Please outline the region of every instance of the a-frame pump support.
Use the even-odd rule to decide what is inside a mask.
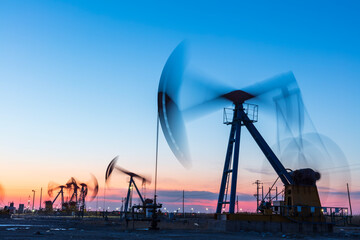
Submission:
[[[240,106],[235,106],[233,117],[231,124],[231,128],[230,133],[226,155],[224,167],[220,189],[217,207],[216,213],[221,213],[223,206],[229,203],[229,212],[234,213],[235,206],[236,190],[237,179],[238,167],[239,154],[240,142],[241,126],[241,122],[238,117],[239,116]],[[226,189],[229,185],[230,176],[231,174],[231,184],[230,201],[227,201],[225,193]],[[234,156],[232,161],[232,155],[234,151]],[[231,162],[233,167],[231,169]]]
[[[293,184],[293,179],[281,163],[269,146],[255,127],[253,123],[257,120],[248,118],[249,108],[248,106],[246,113],[243,103],[234,103],[235,105],[232,121],[226,122],[225,123],[231,125],[230,133],[227,150],[219,195],[216,213],[221,214],[223,207],[229,204],[229,213],[234,213],[235,207],[236,191],[240,144],[241,126],[245,126],[248,130],[282,181],[285,186],[288,185]],[[227,194],[230,180],[231,178],[230,201],[227,200]],[[257,111],[257,106],[255,105]]]
[[[131,186],[133,185],[135,188],[141,201],[144,206],[145,204],[144,200],[143,198],[134,180],[133,181],[133,177],[134,176],[130,175],[130,179],[129,184],[127,195],[125,203],[124,212],[125,212],[125,216],[127,215],[128,207],[130,196],[130,195],[132,188]]]
[[[60,194],[61,196],[61,207],[63,207],[64,201],[63,187],[64,188],[66,187],[64,186],[60,186],[60,190],[57,195],[52,202],[53,205],[59,196]]]

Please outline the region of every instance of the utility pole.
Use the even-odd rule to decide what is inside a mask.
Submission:
[[[347,182],[347,190],[349,203],[350,211],[350,215],[352,218],[352,209],[350,197],[349,186]],[[351,217],[350,220],[351,222]]]
[[[157,206],[157,183],[158,165],[158,159],[159,133],[159,124],[160,120],[159,118],[159,114],[157,114],[157,118],[156,137],[156,145],[155,164],[155,176],[154,193],[154,197],[152,213],[152,218],[151,225],[150,229],[154,230],[158,230],[157,224],[158,220],[157,211],[158,204]]]
[[[238,194],[237,196],[236,204],[237,206],[237,214],[239,211],[239,207],[238,198]]]
[[[32,210],[34,210],[34,206],[35,194],[35,190],[32,190],[33,194],[33,199]]]
[[[276,201],[278,201],[278,189],[276,185]]]
[[[269,203],[273,202],[272,201],[271,192],[272,190],[269,186]]]
[[[123,197],[121,202],[122,202],[121,208],[121,212],[123,212],[124,205],[124,201],[125,201]]]
[[[184,201],[184,189],[183,191],[183,218],[185,218],[185,214]]]
[[[259,209],[259,203],[260,199],[258,198],[260,198],[259,193],[261,182],[258,180],[257,180],[252,184],[256,184],[256,190],[257,188],[256,193],[254,196],[256,197],[257,205],[256,211],[257,213],[259,212],[258,207]]]

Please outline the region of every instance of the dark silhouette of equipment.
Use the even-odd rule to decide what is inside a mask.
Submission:
[[[66,184],[67,190],[68,188],[70,195],[72,191],[72,193],[71,198],[70,196],[69,202],[77,202],[78,198],[78,192],[79,186],[78,186],[76,181],[75,178],[71,177]]]
[[[54,183],[50,182],[48,185],[48,194],[51,198],[53,194],[53,191],[59,190],[56,196],[52,202],[51,203],[52,207],[60,195],[61,203],[61,209],[64,210],[63,207],[64,209],[64,188],[66,188],[66,186],[64,185],[59,185],[54,187]]]
[[[81,183],[80,185],[81,187],[80,191],[79,204],[79,211],[81,216],[85,215],[84,214],[85,208],[86,210],[85,199],[87,195],[88,191],[87,185],[85,183]]]
[[[75,178],[71,177],[66,184],[66,189],[68,193],[67,196],[68,196],[64,204],[64,208],[68,211],[66,212],[74,212],[78,210],[78,191],[79,187]]]
[[[98,184],[97,180],[95,176],[91,175],[91,180],[86,183],[81,182],[77,180],[72,176],[65,185],[59,185],[52,182],[48,183],[48,194],[51,198],[54,191],[59,190],[56,196],[53,201],[46,201],[45,203],[47,212],[51,212],[53,209],[53,205],[60,195],[61,203],[61,211],[68,213],[74,212],[78,212],[78,216],[84,216],[84,212],[86,208],[86,198],[89,192],[93,193],[89,201],[94,200],[98,192]],[[65,190],[67,190],[68,195],[65,200]]]
[[[127,216],[129,204],[130,203],[131,203],[133,187],[136,191],[143,206],[147,205],[146,204],[144,199],[138,188],[134,179],[138,179],[141,180],[141,184],[144,185],[147,183],[150,183],[150,180],[133,172],[128,171],[116,165],[118,159],[117,155],[110,163],[107,168],[105,176],[105,181],[107,182],[110,176],[113,172],[113,170],[116,170],[130,177],[127,194],[124,207],[125,219]]]
[[[290,72],[256,84],[240,89],[235,89],[231,90],[223,86],[216,87],[204,84],[203,87],[212,92],[210,97],[201,102],[196,104],[189,109],[179,110],[180,89],[182,84],[185,64],[184,50],[186,46],[182,42],[173,52],[168,59],[165,65],[161,75],[158,93],[158,112],[162,129],[166,140],[170,148],[180,163],[186,167],[190,166],[190,156],[186,137],[185,124],[182,116],[182,112],[190,111],[200,113],[218,108],[220,103],[231,102],[234,108],[230,110],[230,118],[226,117],[224,123],[231,126],[230,133],[221,182],[217,206],[216,213],[220,214],[227,205],[229,208],[229,213],[234,213],[235,204],[240,142],[241,127],[245,126],[273,168],[285,187],[285,204],[289,206],[287,214],[295,214],[294,206],[307,206],[316,207],[311,216],[320,217],[316,220],[321,221],[320,200],[315,182],[320,179],[320,174],[310,169],[301,169],[291,172],[287,171],[273,151],[253,124],[258,120],[257,114],[258,110],[258,105],[245,103],[252,99],[257,99],[271,92],[276,91],[284,95],[288,94],[291,90],[291,86],[297,85],[294,75]],[[230,187],[230,199],[227,201],[227,194]],[[290,107],[286,110],[292,111]]]
[[[86,199],[90,191],[92,193],[90,197],[89,201],[93,201],[97,195],[99,187],[98,184],[98,182],[95,176],[91,174],[91,180],[90,180],[86,183],[79,183],[79,190],[80,188],[78,202],[79,216],[83,217],[86,209]]]

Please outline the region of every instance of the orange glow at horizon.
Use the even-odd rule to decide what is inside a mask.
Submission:
[[[123,200],[126,196],[127,190],[126,188],[109,188],[105,190],[105,204],[104,201],[104,188],[99,188],[98,197],[92,202],[88,202],[88,206],[94,206],[98,204],[99,206],[108,205],[121,207],[120,206]],[[32,207],[33,198],[33,194],[30,188],[28,189],[18,189],[5,189],[5,195],[1,205],[6,205],[10,202],[14,202],[16,207],[21,203],[25,204],[25,208],[30,200],[30,207]],[[182,207],[181,191],[168,188],[160,188],[157,192],[165,192],[162,200],[160,197],[159,201],[164,205],[162,207],[172,211]],[[185,204],[186,211],[193,208],[195,212],[199,211],[204,212],[207,208],[209,212],[215,212],[217,200],[215,199],[193,198],[189,199],[185,197]],[[340,196],[328,196],[326,200],[322,200],[322,205],[325,207],[348,207],[347,196],[343,194]],[[235,208],[245,212],[254,212],[256,208],[256,199],[254,196],[254,199],[249,201],[239,201]],[[175,191],[179,193],[179,197],[174,200],[170,199],[169,201],[166,200],[166,191]],[[360,203],[360,199],[352,198],[353,214],[360,214],[358,207]],[[42,204],[41,202],[43,208],[45,206],[44,201],[49,200],[53,200],[57,193],[54,193],[54,196],[50,198],[47,194],[47,189],[43,187]],[[40,204],[40,191],[36,189],[35,196],[35,208],[38,209]],[[153,193],[151,190],[147,192],[147,197],[153,198]],[[137,203],[138,199],[135,191],[133,194],[134,200],[132,201]],[[250,191],[246,194],[252,195],[254,191]],[[209,193],[217,194],[217,192],[211,192]],[[185,189],[185,195],[186,197],[187,192]],[[202,189],[198,191],[203,191]]]

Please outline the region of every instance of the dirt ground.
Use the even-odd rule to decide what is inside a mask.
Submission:
[[[214,232],[204,228],[204,224],[201,219],[195,219],[176,221],[162,221],[160,224],[160,230],[156,231],[147,230],[146,227],[150,225],[146,222],[139,222],[135,224],[129,223],[127,227],[125,222],[120,222],[119,219],[110,219],[107,221],[101,218],[89,218],[81,220],[73,218],[55,217],[39,217],[34,216],[24,218],[0,219],[0,239],[29,239],[33,240],[38,239],[50,239],[54,240],[67,239],[85,239],[89,240],[96,239],[147,239],[151,240],[160,239],[174,239],[178,240],[183,239],[189,240],[198,239],[202,240],[217,239],[221,240],[244,239],[279,239],[283,238],[292,239],[344,239],[342,238],[353,239],[360,238],[360,227],[337,227],[334,234],[311,235],[272,233],[244,232],[246,231],[236,232]]]

